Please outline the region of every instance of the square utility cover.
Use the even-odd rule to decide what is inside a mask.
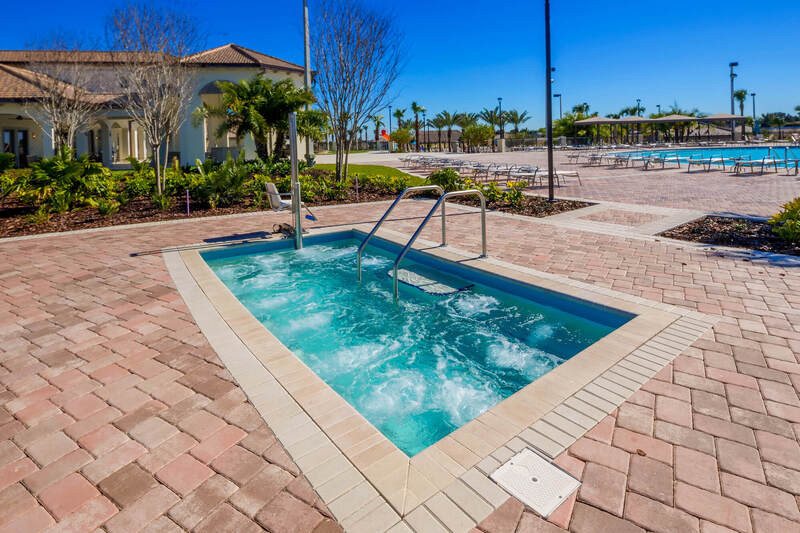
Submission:
[[[527,448],[525,448],[496,470],[490,477],[508,492],[546,518],[580,486],[580,482],[558,467]]]

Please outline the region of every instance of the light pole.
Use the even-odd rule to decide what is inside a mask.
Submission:
[[[391,139],[392,127],[392,119],[391,121],[392,115],[392,107],[390,104],[388,107],[389,111],[388,115],[389,125],[389,134],[390,138],[388,142],[388,152],[391,153],[392,151],[392,143]]]
[[[560,94],[554,94],[553,97],[559,99],[559,117],[560,121],[563,117],[562,110],[562,94],[558,93]]]
[[[636,100],[637,104],[636,109],[636,116],[641,116],[640,107],[640,105],[641,99],[637,98]]]
[[[423,110],[423,120],[424,134],[425,132],[423,144],[424,146],[428,140],[428,125],[426,115],[426,111]]]
[[[552,109],[551,54],[550,31],[550,5],[549,0],[545,0],[545,7],[544,5],[545,17],[546,61],[546,74],[545,78],[546,88],[546,135],[547,149],[548,171],[548,201],[554,202],[553,147],[552,116]]]
[[[661,108],[660,104],[657,104],[657,109],[659,116],[661,113]]]
[[[756,132],[756,118],[755,101],[756,93],[751,93],[751,94],[753,114],[753,123],[752,132],[754,136]]]
[[[734,100],[734,79],[738,76],[733,72],[734,67],[738,66],[740,64],[737,62],[729,62],[730,72],[730,103],[731,115],[735,115]],[[731,140],[735,140],[735,121],[732,119],[730,123],[731,127]]]
[[[307,0],[303,0],[304,43],[304,87],[308,92],[311,87],[310,56],[309,31],[309,20]],[[307,161],[310,161],[313,153],[313,146],[310,138],[306,136],[305,143],[305,156]],[[311,108],[308,104],[305,107],[306,112]]]
[[[502,97],[497,97],[498,103],[498,110],[499,108],[498,117],[498,121],[500,129],[500,139],[504,139],[504,126],[502,112]]]

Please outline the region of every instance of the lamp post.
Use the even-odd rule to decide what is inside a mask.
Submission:
[[[304,43],[304,87],[308,92],[311,87],[310,56],[309,31],[309,18],[307,0],[303,0]],[[313,147],[311,137],[306,137],[305,142],[305,156],[307,161],[310,161],[313,153]],[[308,104],[305,107],[306,112],[311,108]]]
[[[547,149],[548,171],[548,201],[553,202],[554,198],[553,149],[552,112],[551,52],[550,33],[550,5],[549,0],[545,0],[544,11],[545,19],[546,61],[546,74],[545,78],[546,88],[546,135]]]
[[[661,108],[660,104],[657,104],[657,111],[660,116],[661,113]]]
[[[553,97],[559,99],[559,119],[561,119],[563,118],[562,109],[562,94],[558,93],[560,94],[554,94]]]
[[[752,104],[753,124],[753,130],[752,132],[754,136],[756,132],[756,118],[755,101],[756,93],[752,92],[754,93],[751,93]]]
[[[498,103],[498,108],[499,110],[498,115],[498,119],[500,130],[500,139],[504,139],[504,126],[502,112],[502,97],[497,97]]]
[[[640,107],[640,105],[641,99],[637,98],[636,101],[637,102],[636,109],[636,116],[641,116]]]
[[[423,121],[424,135],[423,145],[424,147],[428,140],[428,124],[426,116],[426,112],[427,111],[423,110]]]
[[[734,68],[740,64],[737,62],[729,62],[730,72],[730,103],[731,115],[735,115],[734,100],[734,79],[738,76],[733,72]],[[731,127],[731,140],[735,140],[735,121],[732,119],[730,123]]]

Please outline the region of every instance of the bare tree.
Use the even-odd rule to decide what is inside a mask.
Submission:
[[[321,0],[318,5],[316,19],[312,29],[312,49],[316,70],[316,94],[320,107],[328,114],[337,148],[336,161],[336,178],[346,179],[349,153],[353,139],[357,137],[357,133],[377,111],[388,104],[390,88],[397,78],[401,69],[402,39],[391,18],[365,6],[360,0]]]
[[[40,94],[26,104],[25,111],[42,129],[45,135],[51,137],[56,152],[68,147],[71,156],[77,134],[87,130],[97,117],[107,96],[93,92],[97,83],[95,71],[86,67],[82,60],[83,51],[79,41],[70,41],[67,37],[56,35],[30,52],[25,71],[20,71],[20,75],[25,77],[39,89]]]
[[[186,14],[144,3],[140,4],[129,3],[123,7],[113,10],[107,21],[106,32],[122,95],[121,104],[136,123],[140,125],[153,158],[157,180],[157,194],[163,194],[165,182],[164,171],[168,165],[169,145],[170,139],[174,138],[188,114],[188,106],[195,86],[195,71],[183,61],[185,55],[197,51],[202,41],[195,20]]]

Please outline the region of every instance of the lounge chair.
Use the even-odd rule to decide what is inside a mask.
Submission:
[[[776,174],[778,171],[778,162],[773,158],[764,157],[762,160],[743,160],[737,161],[734,167],[734,173],[739,174],[745,172],[745,169],[749,168],[751,174],[755,172],[755,168],[760,167],[760,174],[763,174],[765,168],[774,167]]]
[[[271,209],[277,212],[287,209],[291,209],[291,202],[287,202],[282,199],[282,197],[286,197],[291,198],[291,193],[279,193],[274,183],[270,182],[266,182],[265,187]]]

